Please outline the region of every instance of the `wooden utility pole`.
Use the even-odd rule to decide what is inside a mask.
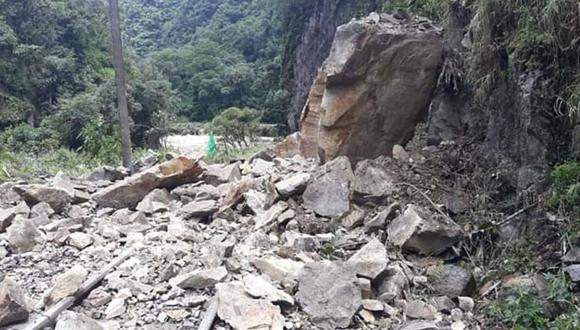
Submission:
[[[121,133],[122,153],[123,166],[132,171],[132,150],[129,123],[129,118],[126,85],[126,76],[125,65],[123,55],[122,41],[120,23],[119,3],[118,0],[109,0],[109,16],[112,40],[113,54],[113,58],[116,75],[116,81],[117,97],[119,112],[119,120]]]

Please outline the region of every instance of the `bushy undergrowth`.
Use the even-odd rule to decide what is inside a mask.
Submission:
[[[557,274],[546,274],[545,278],[547,285],[547,290],[543,297],[527,292],[521,292],[501,298],[490,306],[489,314],[498,321],[503,323],[515,330],[538,330],[542,329],[559,330],[571,330],[580,328],[580,310],[578,306],[578,299],[575,295],[573,285],[565,273],[561,272]],[[545,313],[549,304],[557,307],[560,311],[559,315],[551,317]]]
[[[49,152],[42,152],[35,154],[27,152],[16,152],[0,151],[0,181],[3,181],[14,178],[25,178],[23,179],[33,178],[42,175],[53,175],[60,171],[63,171],[72,176],[79,176],[99,166],[90,156],[67,149],[57,149]]]

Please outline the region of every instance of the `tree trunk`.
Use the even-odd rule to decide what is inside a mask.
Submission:
[[[119,5],[118,0],[109,0],[109,14],[113,51],[113,58],[116,75],[117,98],[119,110],[119,120],[121,133],[122,153],[123,166],[132,171],[132,152],[129,122],[128,106],[126,86],[126,76],[122,44],[120,22]]]

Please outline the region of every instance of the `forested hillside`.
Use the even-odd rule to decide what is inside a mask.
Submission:
[[[250,0],[223,0],[211,1],[207,0],[191,1],[182,0],[162,1],[132,0],[125,1],[126,35],[132,50],[144,61],[151,63],[165,73],[182,98],[178,113],[194,121],[204,121],[212,118],[218,113],[232,106],[246,106],[258,109],[264,122],[280,122],[284,116],[284,105],[287,96],[285,91],[279,88],[281,60],[284,43],[283,25],[284,1]]]

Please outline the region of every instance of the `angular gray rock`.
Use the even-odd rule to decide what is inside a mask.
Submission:
[[[270,282],[263,278],[252,274],[249,274],[243,277],[243,282],[246,293],[255,298],[263,298],[273,303],[285,303],[290,305],[294,305],[294,299],[290,295],[285,292],[280,290],[273,286]]]
[[[31,217],[35,217],[44,216],[50,217],[55,214],[55,212],[49,204],[45,202],[42,202],[35,205],[31,208]]]
[[[436,255],[441,253],[455,244],[463,237],[463,233],[460,227],[450,219],[437,215],[437,216],[424,209],[414,205],[409,205],[404,213],[391,222],[387,228],[388,240],[393,244],[404,249],[415,251],[425,255]]]
[[[275,186],[278,193],[283,197],[289,197],[302,192],[306,187],[311,177],[310,173],[300,173],[294,175],[279,182]]]
[[[166,210],[173,199],[169,192],[165,189],[155,189],[144,197],[142,201],[137,205],[136,210],[148,214],[152,214],[157,212]]]
[[[358,275],[373,280],[378,276],[386,269],[388,261],[387,252],[385,246],[377,239],[373,239],[368,243],[349,259],[347,262],[353,265]]]
[[[284,202],[285,201],[280,201],[271,207],[270,209],[263,213],[256,216],[254,220],[255,224],[254,228],[259,229],[267,226],[271,224],[278,219],[281,214],[289,208],[288,203]]]
[[[58,318],[56,323],[55,330],[106,330],[100,323],[93,319],[85,315],[76,313],[71,311],[64,311]]]
[[[312,322],[320,329],[328,329],[345,328],[349,326],[353,317],[362,305],[362,300],[361,291],[358,285],[355,269],[350,264],[341,262],[319,262],[306,265],[298,277],[298,290],[296,298],[302,310],[308,314]]]
[[[171,285],[176,286],[182,289],[201,289],[210,288],[214,287],[217,283],[221,282],[227,277],[228,273],[227,269],[224,267],[220,267],[211,269],[195,271],[172,278],[169,282]]]
[[[416,321],[410,321],[405,323],[400,327],[396,329],[398,330],[438,330],[440,329],[434,321],[414,320]]]
[[[403,292],[409,285],[407,277],[399,265],[394,265],[388,267],[379,277],[376,281],[376,290],[378,294],[378,299],[387,303],[393,302],[396,298],[400,298]]]
[[[55,212],[60,213],[73,201],[73,197],[66,190],[49,186],[36,184],[30,184],[32,185],[18,186],[13,188],[29,205],[33,206],[42,202],[46,202]]]
[[[28,320],[29,314],[24,293],[19,285],[13,280],[7,277],[0,283],[0,328],[4,327]]]
[[[91,173],[85,176],[85,179],[89,181],[109,181],[113,182],[121,180],[130,175],[129,170],[125,168],[121,167],[115,168],[109,166],[105,166],[95,170]]]
[[[83,267],[78,265],[73,267],[69,270],[63,274],[58,275],[54,278],[53,285],[48,296],[46,298],[46,305],[50,306],[54,304],[67,297],[74,295],[78,290],[86,279],[88,275],[88,271]]]
[[[406,315],[411,318],[416,319],[431,320],[435,320],[436,316],[436,309],[431,305],[419,300],[412,300],[407,302],[406,309]]]
[[[319,168],[313,175],[303,195],[303,204],[304,208],[311,210],[322,216],[329,217],[339,217],[346,213],[350,208],[350,187],[354,176],[350,162],[347,157],[339,157]]]
[[[124,208],[134,208],[148,194],[155,189],[160,188],[172,189],[183,184],[194,182],[197,177],[202,174],[203,170],[199,164],[188,158],[184,157],[179,157],[136,174],[103,189],[92,195],[92,197],[101,208],[108,207],[119,209]]]
[[[7,240],[17,253],[22,253],[32,251],[36,246],[45,242],[45,237],[43,233],[38,230],[38,229],[30,219],[25,219],[18,215],[7,230]]]
[[[88,234],[80,232],[75,232],[70,234],[67,240],[67,242],[69,245],[74,247],[80,250],[84,249],[93,243],[93,240],[90,234]]]
[[[471,296],[474,294],[476,287],[476,282],[472,273],[459,266],[453,265],[442,265],[440,266],[435,266],[429,269],[427,274],[431,281],[431,285],[436,293],[447,296],[452,299],[461,296]]]
[[[573,282],[580,282],[580,264],[576,264],[578,265],[572,265],[565,268],[566,273],[568,274]]]
[[[210,165],[206,167],[202,177],[203,181],[210,185],[217,186],[221,184],[232,182],[236,181],[241,179],[242,175],[241,174],[240,163],[233,163],[235,164],[225,165],[225,166],[220,164],[216,165]]]
[[[364,160],[358,163],[355,170],[352,190],[354,194],[360,197],[382,197],[387,196],[397,190],[396,183],[398,182],[396,174],[390,172],[380,165],[383,160],[384,159],[380,158],[376,160]]]
[[[295,276],[299,274],[304,267],[304,263],[295,261],[290,259],[283,259],[271,257],[265,258],[260,258],[252,260],[252,265],[256,268],[262,273],[268,275],[273,281],[281,282],[287,278],[291,276]]]
[[[194,201],[184,206],[180,211],[184,216],[186,218],[205,218],[211,216],[219,210],[219,207],[216,201],[212,200],[204,200],[200,201]]]
[[[271,330],[283,330],[284,326],[285,320],[281,313],[280,307],[276,306],[264,299],[254,299],[247,295],[241,282],[231,282],[229,283],[220,283],[216,285],[216,295],[218,302],[218,315],[220,319],[226,322],[236,330],[266,329]]]
[[[0,233],[3,233],[12,223],[17,214],[15,208],[10,208],[8,209],[0,209]]]

